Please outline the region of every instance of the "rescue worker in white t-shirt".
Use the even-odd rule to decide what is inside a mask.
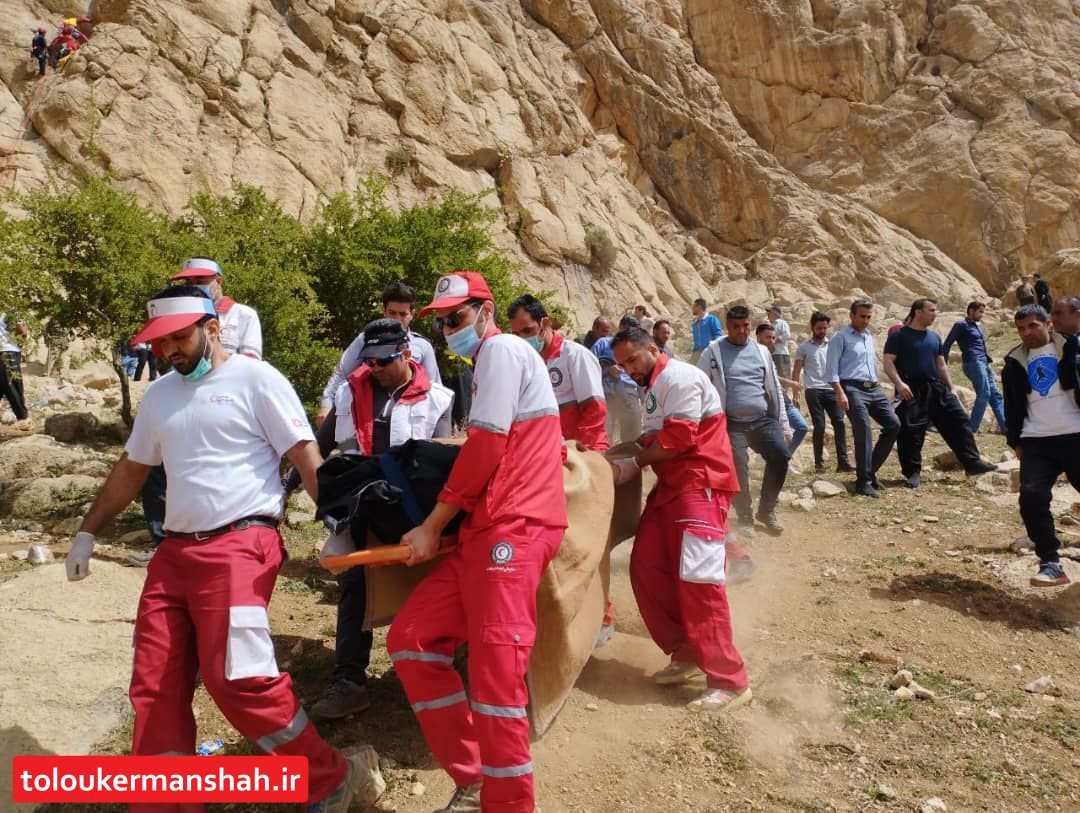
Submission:
[[[446,438],[452,434],[452,391],[429,380],[424,368],[411,358],[410,337],[404,326],[395,319],[381,318],[363,327],[364,344],[359,352],[360,366],[339,386],[335,399],[335,443],[344,454],[380,455],[410,439]],[[340,590],[337,611],[334,672],[331,684],[324,696],[310,708],[315,719],[336,719],[366,710],[370,705],[366,684],[373,634],[362,628],[366,606],[366,570],[357,566],[338,575]],[[348,530],[329,539],[322,549],[323,557],[350,553],[358,547]]]
[[[174,370],[150,384],[141,403],[126,447],[83,521],[65,562],[69,580],[87,577],[96,534],[132,502],[153,466],[164,465],[169,480],[164,538],[148,570],[135,620],[133,669],[129,695],[134,711],[133,756],[195,754],[196,725],[191,705],[198,678],[230,722],[261,749],[275,755],[303,755],[309,759],[309,810],[342,813],[361,789],[371,801],[380,792],[377,759],[370,749],[349,759],[322,740],[293,693],[290,677],[277,669],[267,610],[277,574],[287,555],[277,528],[283,504],[278,469],[282,455],[295,464],[310,495],[317,496],[316,469],[321,461],[301,403],[288,381],[274,367],[228,351],[221,345],[221,327],[210,299],[196,286],[175,286],[156,295],[148,304],[149,318],[132,342],[151,341],[156,356],[168,358]],[[131,804],[131,811],[162,810],[162,805]],[[201,806],[175,805],[177,811],[201,810]]]
[[[566,341],[554,330],[549,315],[541,302],[532,295],[526,294],[511,302],[507,312],[511,331],[539,352],[547,367],[558,405],[563,439],[580,441],[586,448],[602,453],[608,449],[609,444],[605,428],[606,418],[606,403],[602,385],[602,373],[598,358],[580,345]]]
[[[179,284],[189,284],[198,287],[211,297],[221,325],[221,343],[225,350],[261,360],[263,344],[260,319],[253,308],[236,302],[230,297],[224,295],[222,285],[222,269],[216,261],[206,258],[193,258],[185,261],[183,270],[171,278]]]
[[[430,381],[435,384],[442,384],[435,351],[427,338],[408,329],[414,315],[415,292],[412,287],[400,282],[394,282],[384,290],[381,298],[383,316],[398,321],[408,331],[411,359],[423,367]],[[316,417],[316,424],[320,427],[331,411],[336,393],[350,374],[361,365],[360,350],[364,345],[365,337],[362,331],[343,353],[322,394],[319,411]]]
[[[497,330],[492,292],[480,274],[460,270],[439,278],[432,303],[420,312],[434,311],[452,353],[475,361],[474,392],[466,438],[435,508],[423,522],[400,540],[411,548],[410,565],[435,557],[444,528],[462,510],[466,515],[458,533],[458,544],[414,590],[396,616],[387,637],[387,649],[432,753],[458,786],[445,810],[496,813],[529,813],[535,809],[525,673],[536,634],[536,594],[542,572],[558,549],[568,522],[561,461],[564,455],[557,404],[543,360],[523,340]],[[469,694],[452,664],[458,645],[468,642]]]

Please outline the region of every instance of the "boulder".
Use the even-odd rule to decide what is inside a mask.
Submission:
[[[0,495],[0,509],[8,508],[14,516],[32,516],[49,512],[59,499],[68,504],[76,499],[91,499],[104,481],[100,478],[83,475],[64,475],[57,477],[40,478],[23,482],[10,489],[5,489]]]
[[[80,412],[76,413],[62,413],[51,415],[46,418],[44,432],[61,442],[72,442],[90,439],[98,424],[98,418],[91,413]]]
[[[814,481],[811,485],[813,496],[819,498],[828,498],[837,496],[844,493],[845,489],[841,486],[828,480],[819,479]]]

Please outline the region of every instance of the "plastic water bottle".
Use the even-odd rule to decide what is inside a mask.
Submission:
[[[225,743],[224,739],[217,739],[213,740],[208,740],[199,745],[195,753],[200,756],[205,756],[214,754],[224,749]]]

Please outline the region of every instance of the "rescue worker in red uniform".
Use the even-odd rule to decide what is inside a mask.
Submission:
[[[628,480],[643,467],[652,466],[658,482],[647,498],[630,561],[631,583],[642,617],[654,641],[672,658],[668,666],[653,676],[657,684],[678,685],[703,672],[708,690],[688,704],[693,711],[729,710],[748,702],[752,697],[743,660],[734,646],[725,583],[727,515],[739,487],[726,428],[726,419],[718,394],[705,372],[662,354],[647,331],[631,327],[615,335],[612,348],[617,364],[645,390],[643,452],[614,462],[617,483]]]
[[[563,439],[580,441],[586,448],[603,453],[610,445],[605,431],[606,405],[599,362],[593,354],[580,345],[566,341],[553,329],[549,315],[541,302],[531,295],[526,294],[513,301],[507,310],[511,331],[539,352],[546,365],[558,405]]]
[[[157,355],[168,358],[175,368],[147,388],[125,449],[83,521],[65,563],[69,580],[87,577],[95,534],[131,503],[153,466],[164,464],[169,484],[165,517],[165,537],[149,567],[137,610],[130,698],[135,712],[132,755],[190,755],[195,753],[196,725],[191,706],[198,676],[229,722],[264,751],[280,755],[303,755],[309,759],[309,811],[344,813],[356,791],[381,783],[373,751],[349,759],[322,740],[293,693],[290,677],[278,671],[266,608],[286,553],[277,529],[283,499],[277,469],[283,455],[296,466],[310,495],[317,495],[316,469],[321,460],[301,403],[288,381],[270,365],[225,351],[220,342],[221,327],[210,299],[194,286],[175,286],[156,295],[148,304],[149,319],[132,342],[150,341]],[[131,810],[201,812],[202,804],[132,804]]]
[[[411,550],[410,565],[435,556],[443,529],[459,510],[467,513],[458,534],[458,546],[413,591],[392,624],[386,645],[432,753],[458,786],[445,810],[493,813],[528,813],[534,809],[533,772],[529,746],[528,695],[524,678],[536,630],[536,593],[542,572],[559,547],[567,522],[562,466],[563,454],[558,408],[545,365],[528,343],[496,329],[493,296],[481,274],[459,271],[439,278],[433,302],[420,313],[436,312],[436,325],[456,355],[475,360],[474,391],[466,439],[436,506],[424,522],[401,539]],[[469,697],[453,665],[455,649],[468,642]]]

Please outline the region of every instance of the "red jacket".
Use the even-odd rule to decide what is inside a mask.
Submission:
[[[608,449],[609,441],[606,432],[606,403],[602,386],[602,374],[599,362],[595,355],[581,345],[565,341],[561,335],[555,333],[552,341],[543,355],[558,405],[562,436],[568,440],[577,440],[591,450],[602,452]]]

